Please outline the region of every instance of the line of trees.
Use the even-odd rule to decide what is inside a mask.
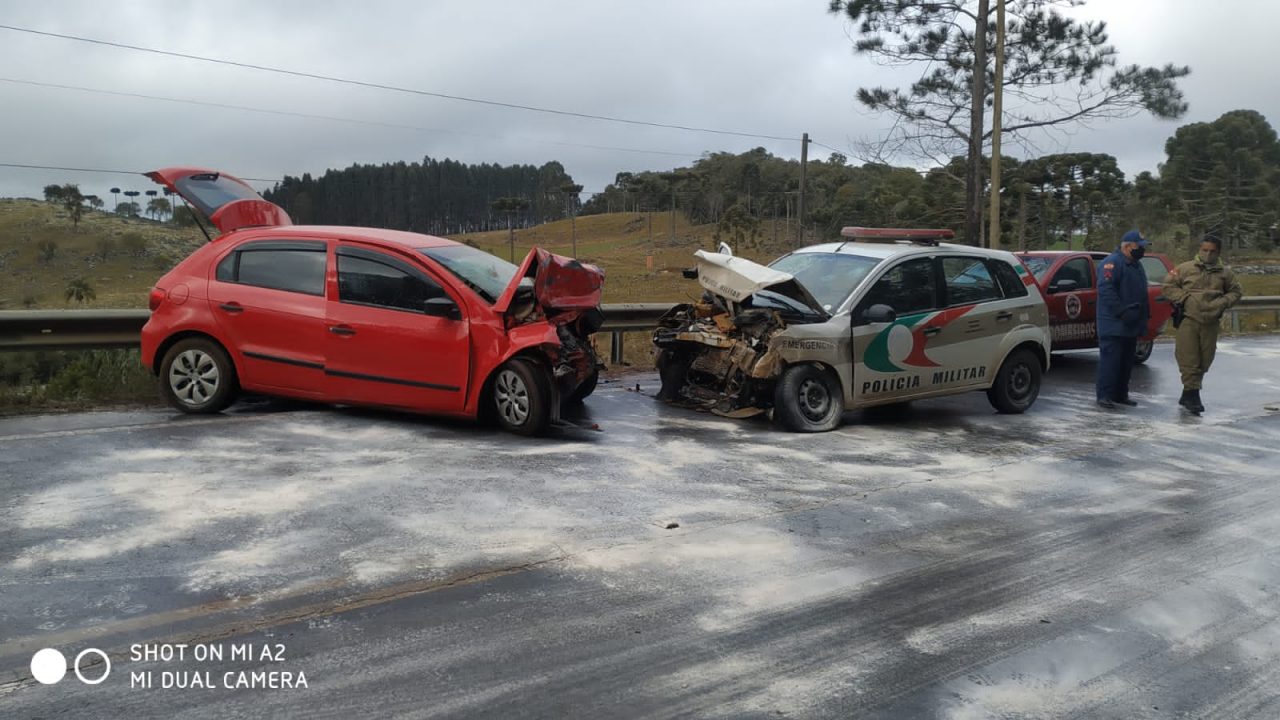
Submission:
[[[1142,172],[1130,182],[1111,155],[1094,153],[1058,153],[1022,160],[1004,156],[1001,162],[1001,232],[996,244],[1008,248],[1042,248],[1065,242],[1073,246],[1108,247],[1126,229],[1137,226],[1151,235],[1196,238],[1209,231],[1222,237],[1230,248],[1273,249],[1280,238],[1280,142],[1267,120],[1254,110],[1231,111],[1214,121],[1183,126],[1166,142],[1167,161],[1158,173]],[[842,225],[951,227],[962,239],[967,217],[966,179],[970,169],[965,155],[923,171],[875,163],[852,166],[844,155],[836,154],[809,164],[806,198],[809,241],[836,237]],[[763,220],[794,221],[800,164],[758,149],[739,154],[710,153],[689,167],[667,172],[619,173],[614,182],[584,205],[581,214],[621,211],[665,211],[674,208],[696,222],[720,224],[727,212]]]
[[[172,205],[166,197],[159,197],[159,191],[149,190],[144,193],[134,190],[124,191],[124,195],[131,199],[123,204],[118,201],[118,195],[122,192],[117,186],[109,191],[117,197],[113,207],[113,213],[127,217],[137,217],[144,213],[158,221],[173,217]],[[105,203],[98,195],[83,195],[77,184],[52,184],[44,187],[43,192],[46,201],[62,205],[68,212],[75,226],[81,220],[86,205],[94,209],[102,209]],[[144,210],[140,203],[132,200],[144,194],[150,198]],[[165,196],[172,193],[166,189]]]
[[[300,178],[286,176],[280,184],[263,194],[266,199],[284,208],[297,223],[388,227],[440,235],[506,228],[509,220],[519,227],[568,217],[579,205],[574,182],[561,163],[552,161],[539,166],[525,165],[470,164],[426,157],[420,162],[376,165],[356,165],[340,170],[330,170],[316,179],[306,173]],[[522,198],[526,204],[515,210],[495,207],[494,202],[504,198]]]
[[[526,226],[567,217],[612,212],[678,212],[694,224],[715,223],[726,237],[759,238],[762,223],[770,221],[778,240],[790,241],[798,232],[799,163],[757,148],[743,153],[710,153],[688,166],[665,171],[622,172],[602,191],[580,204],[580,188],[557,161],[537,166],[469,165],[450,160],[354,166],[320,176],[288,177],[264,196],[285,208],[298,223],[343,224],[387,227],[441,235]],[[1000,236],[995,244],[1008,248],[1042,248],[1058,245],[1107,247],[1130,226],[1172,240],[1215,232],[1232,248],[1270,249],[1276,246],[1280,206],[1280,141],[1265,117],[1253,110],[1237,110],[1210,122],[1183,125],[1166,143],[1167,160],[1158,173],[1143,172],[1129,180],[1111,155],[1084,152],[1051,154],[1025,159],[1002,157]],[[851,164],[847,156],[836,153],[810,162],[807,170],[805,242],[835,238],[843,225],[949,227],[963,239],[967,216],[966,180],[972,176],[965,154],[924,170],[877,163]]]

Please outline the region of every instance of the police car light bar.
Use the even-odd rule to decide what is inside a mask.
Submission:
[[[921,244],[936,245],[943,240],[949,240],[954,238],[954,232],[949,229],[912,229],[888,228],[844,227],[841,232],[841,236],[860,242],[869,242],[890,243],[902,241]]]

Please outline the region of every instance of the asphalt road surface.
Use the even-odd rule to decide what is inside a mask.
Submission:
[[[582,425],[545,439],[522,439],[467,424],[354,410],[248,403],[225,415],[191,420],[162,410],[5,419],[0,429],[0,718],[498,717],[945,718],[1277,718],[1280,709],[1280,336],[1225,340],[1204,394],[1209,410],[1201,419],[1180,413],[1172,347],[1163,344],[1135,376],[1136,410],[1107,413],[1092,405],[1093,353],[1058,357],[1037,405],[1025,416],[995,416],[981,394],[919,403],[902,412],[849,415],[841,431],[796,435],[661,405],[651,374],[604,386],[588,401]],[[48,685],[33,679],[31,657],[53,647],[79,666],[84,677]],[[284,673],[304,676],[307,687],[279,688]],[[139,653],[162,643],[175,655],[156,658]]]

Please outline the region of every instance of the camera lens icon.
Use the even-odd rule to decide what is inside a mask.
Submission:
[[[98,648],[86,648],[76,655],[72,668],[77,678],[84,684],[96,685],[104,681],[111,672],[111,662],[109,656]],[[30,664],[31,675],[41,684],[50,685],[60,682],[66,674],[68,664],[65,656],[58,649],[44,648],[34,654]],[[97,677],[88,676],[81,668],[81,663],[87,656],[98,656],[103,664],[101,675]]]

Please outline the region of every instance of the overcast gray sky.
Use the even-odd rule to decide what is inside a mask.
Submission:
[[[469,2],[370,0],[359,2],[228,0],[194,3],[1,0],[3,24],[425,90],[595,114],[798,138],[806,130],[816,141],[848,153],[855,142],[880,136],[890,121],[859,109],[853,95],[859,86],[909,83],[920,70],[892,71],[852,54],[848,24],[825,11],[826,0],[561,0]],[[465,162],[532,163],[559,160],[588,191],[602,189],[618,171],[668,168],[691,162],[705,151],[742,151],[761,145],[779,156],[798,157],[800,143],[623,125],[395,93],[0,30],[0,77],[407,126],[388,127],[258,113],[0,82],[0,162],[142,171],[170,165],[207,166],[239,176],[270,179],[362,163],[451,157]],[[1074,14],[1107,21],[1122,63],[1189,64],[1194,73],[1181,84],[1192,107],[1184,120],[1171,122],[1142,117],[1103,123],[1042,144],[1043,152],[1088,151],[1112,153],[1130,177],[1163,161],[1163,141],[1183,122],[1210,120],[1231,109],[1252,108],[1280,123],[1280,91],[1272,48],[1280,7],[1276,0],[1217,0],[1210,18],[1201,0],[1093,0]],[[106,196],[109,186],[149,190],[150,182],[140,177],[0,168],[0,196],[37,196],[45,183],[79,182],[84,192]]]

